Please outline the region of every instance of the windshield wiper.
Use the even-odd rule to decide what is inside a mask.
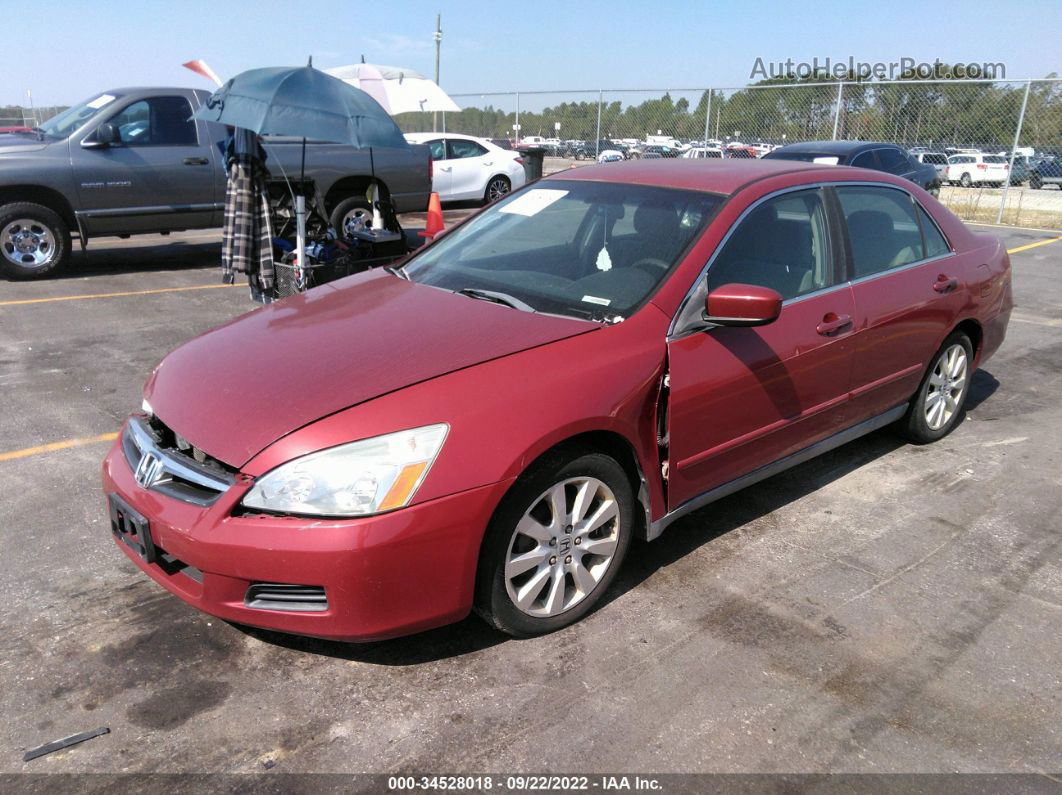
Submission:
[[[411,280],[407,272],[405,271],[404,266],[384,266],[385,271],[406,280]]]
[[[468,287],[455,291],[458,293],[475,299],[484,300],[508,306],[515,309],[528,312],[535,313],[536,311],[532,306],[514,297],[501,292]]]

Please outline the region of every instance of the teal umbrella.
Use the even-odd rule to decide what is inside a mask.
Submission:
[[[198,119],[244,128],[262,135],[292,136],[351,145],[358,148],[385,147],[406,149],[408,145],[398,127],[380,104],[365,92],[310,66],[300,67],[273,67],[248,70],[233,77],[214,93],[194,115]]]

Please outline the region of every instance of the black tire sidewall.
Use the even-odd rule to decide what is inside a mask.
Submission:
[[[332,211],[330,217],[329,223],[342,240],[346,235],[342,223],[345,216],[352,210],[356,208],[360,208],[368,211],[371,215],[372,209],[368,200],[363,197],[355,196],[351,196],[338,203]]]
[[[8,223],[19,218],[27,218],[37,221],[49,227],[55,240],[58,251],[51,261],[46,266],[33,268],[21,266],[13,263],[0,252],[0,267],[9,278],[20,280],[42,278],[55,274],[64,268],[70,256],[71,244],[71,236],[69,228],[60,215],[45,206],[27,202],[15,202],[0,206],[0,230],[6,227]]]
[[[959,423],[965,414],[964,405],[968,396],[974,372],[974,364],[973,347],[970,339],[964,332],[956,331],[949,335],[932,357],[917,391],[905,415],[900,422],[900,429],[904,437],[916,444],[926,444],[934,442],[949,434]],[[938,360],[946,349],[957,343],[963,346],[967,355],[967,372],[964,390],[955,413],[942,428],[934,430],[929,427],[925,417],[925,402],[929,387],[929,381]]]
[[[580,454],[554,455],[540,462],[519,479],[502,500],[487,529],[481,551],[477,572],[476,611],[498,629],[517,637],[531,637],[555,631],[579,621],[597,605],[608,590],[621,567],[633,535],[634,513],[634,496],[625,472],[615,460],[601,453]],[[616,552],[609,569],[597,586],[580,604],[557,616],[549,618],[537,618],[523,613],[512,602],[507,592],[504,574],[505,559],[515,527],[533,501],[555,483],[579,476],[587,476],[599,479],[613,491],[619,507],[620,529]]]

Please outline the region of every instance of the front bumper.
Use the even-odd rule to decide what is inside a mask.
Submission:
[[[160,553],[158,562],[147,564],[137,552],[115,536],[116,543],[137,566],[174,595],[205,612],[226,620],[278,631],[344,641],[370,641],[407,634],[461,620],[470,612],[480,543],[489,518],[510,483],[496,483],[374,517],[343,521],[256,515],[233,515],[233,510],[250,486],[250,480],[241,478],[212,505],[202,507],[137,486],[118,439],[103,462],[104,493],[115,494],[150,522],[150,536]],[[248,590],[254,583],[279,583],[324,587],[327,609],[309,612],[255,608],[247,605]]]

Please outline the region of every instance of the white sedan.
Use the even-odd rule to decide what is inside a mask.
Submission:
[[[462,134],[425,132],[405,134],[405,139],[412,144],[427,144],[433,160],[433,191],[439,194],[441,201],[477,200],[493,201],[526,183],[523,162],[518,152],[503,149],[484,139]]]

